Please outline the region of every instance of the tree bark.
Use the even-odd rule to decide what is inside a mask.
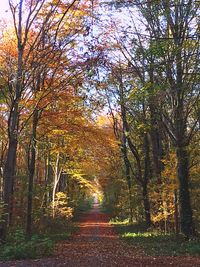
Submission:
[[[57,187],[59,182],[62,171],[62,168],[59,167],[60,163],[60,154],[58,151],[57,155],[55,169],[54,182],[53,186],[52,199],[52,215],[54,219],[55,216],[55,200]]]
[[[14,188],[14,183],[16,164],[17,147],[18,143],[17,137],[18,131],[19,118],[18,109],[18,103],[16,100],[13,110],[10,114],[10,117],[8,123],[8,147],[6,159],[4,169],[3,175],[4,179],[4,187],[3,198],[5,206],[4,210],[3,219],[2,232],[3,234],[2,239],[6,239],[7,231],[8,227],[11,225],[12,221],[13,198]]]
[[[188,154],[187,147],[180,146],[176,148],[177,160],[177,175],[179,182],[179,192],[180,212],[180,217],[181,231],[184,235],[188,237],[196,235],[195,234],[195,233],[193,221],[191,204],[190,199],[189,185],[188,183],[189,177]]]
[[[178,207],[178,203],[177,190],[174,190],[174,214],[175,228],[175,232],[177,236],[179,233],[179,218]]]
[[[157,112],[155,107],[152,103],[148,106],[150,107],[151,119],[151,128],[150,133],[152,146],[153,164],[154,168],[154,172],[156,176],[157,180],[160,185],[161,182],[162,162],[161,162],[163,154],[163,150],[162,145],[161,135],[159,127],[159,125],[157,117]]]
[[[145,216],[145,221],[147,226],[149,227],[151,224],[151,220],[150,203],[148,193],[148,185],[150,177],[150,149],[149,144],[148,135],[149,134],[145,133],[144,140],[144,174],[143,179],[141,183],[142,187],[143,199],[144,208]]]
[[[37,134],[38,114],[39,113],[37,109],[36,109],[33,114],[32,134],[32,138],[31,142],[29,159],[28,166],[29,175],[28,180],[28,188],[27,205],[27,209],[26,228],[26,235],[30,237],[32,233],[32,215],[33,195],[33,188],[34,180],[35,168],[36,154],[36,150],[37,140],[36,142]]]
[[[145,183],[143,183],[142,188],[143,201],[144,209],[145,216],[145,220],[147,227],[150,227],[151,225],[151,220],[150,205],[148,194],[147,184]]]
[[[6,206],[5,211],[6,215],[5,216],[5,223],[6,227],[9,225],[11,225],[12,219],[12,205],[13,197],[14,183],[15,171],[16,163],[17,143],[18,143],[17,138],[15,134],[11,134],[9,141],[7,154],[4,171],[4,202]]]
[[[133,220],[133,212],[132,203],[131,186],[131,179],[130,164],[127,153],[126,140],[125,133],[123,133],[123,146],[122,150],[123,158],[125,166],[125,170],[126,178],[128,189],[129,200],[127,201],[129,201],[130,217],[130,222],[134,221]]]
[[[153,163],[154,169],[154,173],[156,176],[159,185],[160,184],[161,184],[162,161],[163,151],[161,134],[161,130],[159,127],[160,121],[161,123],[161,118],[158,109],[159,104],[157,99],[155,96],[151,96],[148,103],[150,112],[150,119],[151,125],[150,134],[152,147]],[[154,81],[154,61],[152,57],[151,58],[151,62],[149,71],[149,75],[150,81],[154,87],[155,82]]]
[[[50,152],[48,151],[46,156],[45,159],[45,187],[44,202],[44,213],[45,215],[46,211],[48,205],[50,201],[50,190],[48,189],[48,185],[50,182]]]

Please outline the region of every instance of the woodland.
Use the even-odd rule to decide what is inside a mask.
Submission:
[[[0,21],[0,242],[2,246],[8,245],[1,256],[5,258],[15,254],[20,258],[24,257],[22,250],[28,250],[31,258],[31,253],[48,254],[52,250],[51,235],[55,238],[66,238],[61,234],[64,228],[73,233],[72,222],[80,212],[91,208],[94,198],[101,204],[103,210],[112,215],[112,222],[122,221],[131,224],[145,225],[148,229],[168,234],[180,235],[189,240],[197,238],[200,230],[200,62],[200,2],[195,0],[136,0],[132,1],[124,0],[107,1],[91,0],[9,0],[10,19]],[[13,250],[13,242],[20,245]]]

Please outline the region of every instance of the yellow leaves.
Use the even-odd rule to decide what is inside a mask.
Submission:
[[[109,121],[107,116],[103,115],[99,115],[101,116],[98,116],[97,121],[98,122],[96,122],[99,127],[106,126],[104,125],[109,125],[110,123],[110,121]]]
[[[73,210],[72,208],[67,206],[67,195],[63,192],[57,192],[56,194],[54,204],[52,201],[51,205],[55,210],[55,216],[59,217],[63,217],[67,219],[69,219],[73,217]]]
[[[163,221],[165,219],[166,221],[169,216],[174,214],[174,210],[173,206],[171,210],[168,206],[168,208],[169,209],[165,210],[161,207],[160,213],[159,211],[156,215],[152,216],[152,222],[155,223]]]
[[[164,164],[164,169],[162,172],[162,183],[153,188],[153,190],[150,195],[153,204],[151,205],[155,208],[152,209],[152,220],[154,223],[158,223],[164,221],[174,220],[174,214],[175,210],[174,203],[174,195],[176,190],[177,192],[178,188],[178,183],[176,175],[177,167],[177,161],[176,154],[175,152],[171,152],[166,158],[162,160],[163,166]]]
[[[86,175],[77,172],[77,173],[73,171],[72,173],[71,171],[72,178],[76,181],[77,181],[81,189],[82,188],[87,189],[92,192],[96,192],[96,188],[92,182],[93,181],[90,181],[86,178],[83,177]]]
[[[4,78],[8,76],[13,72],[11,71],[15,71],[16,67],[17,57],[17,41],[16,37],[14,33],[14,29],[5,29],[5,32],[4,30],[3,35],[0,41],[0,64],[1,72],[5,73],[4,74]]]

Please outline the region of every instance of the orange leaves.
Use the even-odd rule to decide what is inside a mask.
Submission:
[[[89,137],[89,142],[87,142],[87,152],[86,157],[82,160],[81,165],[84,171],[91,175],[95,175],[102,186],[109,183],[109,177],[115,174],[116,170],[116,164],[119,160],[119,153],[115,138],[113,132],[113,130],[106,116],[100,116],[96,124],[91,128],[89,133],[87,133],[87,137]]]
[[[17,43],[17,40],[15,36],[14,31],[13,29],[5,29],[3,33],[3,36],[0,41],[0,65],[1,73],[3,74],[2,77],[6,80],[8,79],[5,77],[9,77],[14,72],[16,68],[17,58],[17,51],[16,47]]]
[[[177,169],[177,158],[175,153],[170,153],[167,159],[162,160],[163,163],[165,167],[163,172],[162,173],[163,178],[165,181],[165,186],[169,188],[166,188],[167,194],[169,193],[169,190],[173,193],[175,189],[179,188],[178,187],[177,174],[176,175]]]

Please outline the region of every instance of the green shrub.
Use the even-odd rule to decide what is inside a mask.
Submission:
[[[47,234],[47,238],[49,238],[54,241],[56,242],[69,239],[71,235],[71,232],[65,232],[61,233],[49,233]]]
[[[0,258],[5,260],[30,259],[37,258],[43,256],[48,256],[52,254],[54,246],[54,242],[49,238],[41,238],[38,236],[33,236],[30,240],[26,240],[25,236],[21,230],[19,230],[15,232],[15,234],[11,237],[10,238],[9,243],[2,246],[1,245],[0,254]]]
[[[24,242],[26,241],[26,237],[24,231],[22,229],[18,229],[13,232],[10,232],[8,238],[8,243],[11,243],[13,245],[19,244]]]
[[[195,241],[191,241],[185,242],[185,243],[182,247],[181,249],[183,253],[184,250],[187,254],[196,256],[200,256],[200,244],[199,240]]]
[[[59,218],[57,217],[53,219],[52,217],[49,217],[44,220],[46,221],[43,221],[43,228],[38,231],[41,235],[50,236],[56,234],[60,234],[67,233],[71,234],[73,232],[74,228],[74,223],[63,218],[64,217]]]
[[[87,199],[83,200],[85,201],[80,201],[78,204],[77,208],[77,212],[84,212],[90,210],[93,206],[93,198],[89,198]]]

